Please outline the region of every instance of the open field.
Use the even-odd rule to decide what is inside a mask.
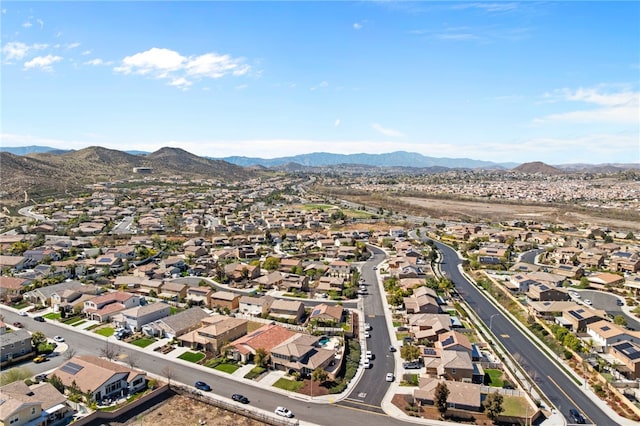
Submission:
[[[242,416],[180,395],[176,395],[165,402],[149,411],[145,412],[122,424],[128,426],[143,426],[147,425],[160,426],[189,425],[196,425],[203,424],[201,421],[208,426],[255,426],[262,425],[263,423]],[[118,424],[111,422],[112,425]]]
[[[566,207],[522,205],[487,202],[463,201],[440,199],[435,199],[401,197],[397,200],[406,206],[415,207],[422,209],[431,216],[445,220],[489,220],[493,221],[506,220],[534,220],[542,222],[550,222],[578,224],[584,223],[620,229],[640,230],[640,220],[638,220],[639,213],[628,212],[629,219],[606,217],[606,213],[591,214],[587,211],[583,212],[570,211],[570,206]],[[402,206],[397,208],[402,212]]]

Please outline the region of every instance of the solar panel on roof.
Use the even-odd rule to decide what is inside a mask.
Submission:
[[[583,317],[576,311],[569,311],[569,314],[573,316],[574,317],[579,320],[583,319]]]
[[[315,309],[312,313],[311,315],[314,316],[318,315],[320,313],[320,309]]]
[[[85,367],[72,362],[67,362],[69,363],[65,364],[61,367],[61,371],[65,372],[72,375],[75,375]]]
[[[609,331],[610,329],[610,327],[609,326],[605,326],[600,329],[603,331]]]

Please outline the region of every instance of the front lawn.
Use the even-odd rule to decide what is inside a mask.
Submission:
[[[527,411],[528,403],[524,397],[504,395],[502,407],[503,406],[504,411],[500,415],[507,416],[517,416],[521,417],[527,415]],[[531,412],[534,410],[530,410]]]
[[[112,327],[103,327],[105,328],[101,328],[95,331],[95,333],[101,335],[105,337],[109,337],[113,335],[115,331]]]
[[[239,369],[239,366],[235,364],[225,363],[221,363],[216,366],[215,369],[221,371],[231,374],[232,374],[237,370]]]
[[[254,379],[258,377],[266,371],[266,369],[262,367],[258,366],[256,366],[245,375],[244,378],[249,379]]]
[[[296,392],[302,387],[304,386],[304,382],[302,381],[291,380],[283,378],[278,379],[273,385],[275,387],[289,391]]]
[[[190,352],[188,351],[179,356],[178,358],[184,360],[194,363],[196,363],[205,358],[205,354],[198,352]]]
[[[69,325],[73,325],[78,322],[81,321],[83,321],[83,318],[78,316],[71,316],[73,317],[68,317],[61,321],[65,324]]]
[[[138,338],[130,343],[139,347],[144,348],[150,345],[156,341],[156,339],[148,338]]]
[[[52,313],[45,314],[43,317],[50,320],[57,320],[61,318],[61,314],[58,312],[50,312]]]

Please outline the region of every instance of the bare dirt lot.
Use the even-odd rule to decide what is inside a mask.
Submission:
[[[265,424],[263,423],[204,403],[194,399],[190,399],[180,395],[175,395],[160,405],[145,413],[141,414],[121,425],[130,426],[172,426],[179,425],[198,426],[202,425],[213,426],[260,426]]]
[[[404,197],[397,199],[404,205],[417,207],[426,211],[432,216],[446,220],[476,220],[481,219],[494,221],[503,220],[534,220],[542,222],[571,223],[576,225],[584,223],[594,226],[603,226],[617,229],[640,230],[640,223],[636,214],[629,212],[629,220],[607,217],[606,213],[592,214],[588,212],[581,212],[571,211],[567,208],[563,208],[552,206],[543,206],[506,204],[486,202],[462,201],[439,199],[431,199]]]

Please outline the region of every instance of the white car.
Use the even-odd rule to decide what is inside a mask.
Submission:
[[[294,416],[292,412],[288,409],[284,407],[280,406],[278,406],[274,411],[277,415],[289,418],[291,418]]]
[[[365,323],[364,326],[364,330],[366,331],[370,331],[372,328],[370,324],[369,323]]]
[[[24,317],[28,316],[27,312],[23,311],[19,311],[18,314],[20,316]]]
[[[584,302],[586,305],[590,305],[591,307],[592,303],[590,299],[585,299]]]
[[[370,338],[371,336],[369,332],[367,331],[366,330],[364,334],[365,338]]]
[[[365,358],[368,360],[373,360],[375,356],[374,355],[372,352],[373,351],[367,350],[366,353]]]
[[[368,369],[372,367],[372,365],[369,359],[365,359],[365,361],[363,363],[363,368]]]
[[[387,373],[386,375],[386,379],[384,379],[388,382],[392,382],[394,381],[394,377],[393,373]]]
[[[55,335],[57,336],[54,336],[53,340],[57,342],[63,342],[66,340],[61,336]]]

